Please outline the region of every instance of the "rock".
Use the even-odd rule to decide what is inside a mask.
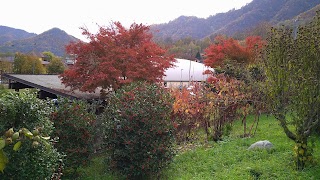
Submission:
[[[265,141],[260,141],[256,142],[249,147],[248,150],[257,149],[271,149],[273,146],[273,144],[267,140],[263,140]]]

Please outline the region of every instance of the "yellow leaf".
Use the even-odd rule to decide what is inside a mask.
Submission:
[[[299,152],[299,154],[302,154],[300,155],[304,154],[304,150],[302,148]]]
[[[49,140],[51,138],[49,137],[42,137],[41,135],[41,138],[45,140]]]
[[[30,131],[29,131],[25,133],[25,136],[31,139],[32,139],[33,135]]]
[[[8,164],[8,159],[4,153],[4,152],[1,148],[0,153],[0,170],[3,174],[3,170],[5,169],[7,162]]]
[[[21,141],[19,141],[14,145],[13,150],[16,151],[21,147]]]

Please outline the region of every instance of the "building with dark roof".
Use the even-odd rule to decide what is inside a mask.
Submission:
[[[51,98],[56,98],[59,96],[75,99],[84,99],[88,100],[95,99],[99,99],[100,97],[100,91],[98,88],[95,93],[83,92],[76,90],[72,91],[70,87],[67,87],[63,84],[62,84],[61,80],[58,75],[36,75],[16,74],[2,74],[2,81],[4,81],[9,84],[9,88],[18,91],[21,89],[28,88],[34,88],[39,89],[39,97],[40,99]]]

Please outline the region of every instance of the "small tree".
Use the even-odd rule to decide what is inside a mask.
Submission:
[[[139,179],[158,174],[160,170],[168,164],[173,156],[173,128],[171,120],[172,104],[172,100],[169,93],[164,89],[155,84],[151,84],[140,82],[125,86],[112,96],[105,110],[103,118],[105,122],[106,138],[106,144],[110,154],[110,167],[120,172],[130,178],[137,178]]]
[[[51,59],[52,61],[55,57],[55,56],[52,52],[48,51],[46,51],[42,53],[44,57],[44,60],[50,62],[51,62]]]
[[[239,118],[239,113],[240,109],[246,106],[247,102],[247,97],[245,93],[241,91],[241,87],[243,86],[243,82],[227,76],[223,74],[219,74],[208,78],[208,85],[205,99],[207,104],[205,107],[205,111],[204,116],[208,119],[209,125],[208,130],[211,126],[210,135],[214,141],[222,140],[223,135],[228,135],[232,127],[233,122]]]
[[[264,62],[267,79],[266,80],[267,93],[269,100],[269,104],[273,112],[274,116],[278,119],[286,134],[289,138],[296,142],[295,148],[295,152],[297,169],[303,169],[308,161],[311,160],[311,150],[308,146],[308,139],[312,132],[319,122],[320,104],[320,50],[319,46],[320,42],[320,15],[318,11],[317,15],[309,25],[299,27],[296,35],[292,29],[278,28],[273,28],[268,39],[268,44],[266,50],[266,54],[264,58]],[[293,128],[289,128],[292,124]]]
[[[53,57],[47,67],[47,70],[48,74],[60,74],[64,72],[65,68],[65,66],[61,59],[62,58],[54,57]]]

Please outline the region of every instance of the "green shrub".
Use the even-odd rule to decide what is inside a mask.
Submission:
[[[27,90],[19,93],[10,91],[11,92],[4,93],[0,99],[0,109],[1,107],[0,116],[1,122],[0,127],[0,131],[2,132],[12,127],[16,129],[26,128],[31,130],[34,128],[41,127],[43,135],[48,135],[52,132],[53,128],[53,123],[50,121],[49,116],[52,111],[52,107],[50,102],[43,100],[37,99],[36,91]]]
[[[173,127],[170,119],[172,111],[172,99],[166,90],[154,84],[149,84],[142,82],[138,82],[124,87],[118,91],[111,97],[103,115],[106,127],[106,144],[110,154],[110,165],[112,169],[116,170],[129,178],[145,178],[152,174],[155,175],[159,173],[161,169],[169,163],[174,153],[172,147],[173,139]]]
[[[76,172],[79,166],[85,164],[88,160],[93,151],[93,141],[93,129],[94,131],[93,123],[95,122],[95,118],[94,111],[90,111],[90,105],[84,101],[78,100],[72,100],[64,98],[58,98],[58,104],[54,111],[51,115],[51,119],[54,123],[55,129],[53,135],[60,138],[59,139],[55,146],[59,151],[66,154],[64,175],[66,177],[70,176],[74,177],[76,176]]]
[[[9,89],[5,88],[5,86],[1,84],[0,85],[0,96],[1,98],[2,94],[6,93],[8,90]]]
[[[5,134],[6,131],[11,128],[15,131],[24,128],[30,129],[31,131],[36,128],[41,130],[41,136],[50,136],[53,129],[53,125],[49,119],[49,115],[52,109],[49,101],[37,99],[36,92],[26,91],[20,92],[22,93],[12,92],[5,93],[0,99],[0,130],[1,134]],[[0,173],[0,179],[49,179],[56,175],[57,170],[62,167],[62,155],[53,148],[52,142],[43,143],[39,143],[36,149],[32,141],[23,141],[21,147],[15,152],[12,148],[13,144],[8,145],[2,149],[9,160],[4,170],[4,173]]]

